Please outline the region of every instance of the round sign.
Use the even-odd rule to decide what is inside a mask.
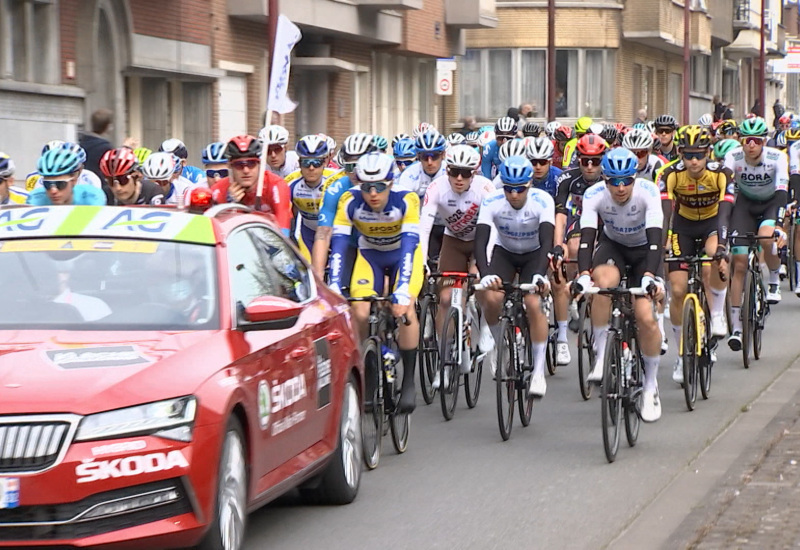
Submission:
[[[446,92],[450,90],[450,82],[448,79],[444,78],[440,80],[439,85],[441,91]]]

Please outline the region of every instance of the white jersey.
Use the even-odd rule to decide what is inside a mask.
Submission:
[[[273,168],[267,164],[267,169],[271,172],[283,178],[285,178],[299,169],[299,157],[295,151],[287,151],[285,157],[284,165],[276,169]]]
[[[199,186],[181,175],[173,181],[171,190],[165,195],[163,204],[170,205],[178,204],[180,198],[183,205],[187,205],[188,194],[192,189]]]
[[[780,150],[764,146],[761,158],[756,166],[749,164],[746,160],[743,148],[739,147],[727,153],[724,162],[725,167],[731,170],[738,190],[743,196],[756,201],[765,201],[771,199],[777,191],[788,191],[788,163],[787,156]]]
[[[429,175],[424,171],[421,163],[416,161],[405,169],[395,181],[395,188],[412,191],[418,194],[421,200],[424,197],[428,187],[434,179],[446,174],[446,163],[443,161],[439,170],[433,175]]]
[[[646,230],[650,228],[663,228],[663,214],[659,190],[655,184],[642,178],[636,178],[630,199],[623,205],[617,204],[604,182],[595,184],[586,191],[583,197],[583,207],[580,223],[581,228],[598,228],[598,221],[602,220],[604,234],[613,241],[627,247],[635,247],[648,244]]]
[[[800,141],[796,141],[788,148],[789,164],[789,173],[793,175],[796,174],[800,174]]]
[[[661,158],[653,154],[649,154],[646,166],[641,170],[637,171],[636,177],[642,178],[655,183],[656,173],[665,164]]]
[[[546,192],[535,188],[530,188],[526,202],[520,210],[515,208],[507,201],[504,190],[494,190],[486,197],[481,205],[477,224],[487,225],[496,229],[495,242],[504,249],[510,252],[519,254],[537,251],[541,246],[539,235],[539,228],[542,223],[549,223],[555,226],[555,207],[553,198]],[[550,246],[550,242],[545,245]]]

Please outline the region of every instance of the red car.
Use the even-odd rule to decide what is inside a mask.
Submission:
[[[315,501],[346,504],[356,498],[361,474],[361,401],[363,372],[346,302],[315,280],[308,266],[266,217],[229,204],[198,213],[143,207],[21,207],[0,209],[0,500],[0,546],[101,546],[142,549],[190,546],[234,550],[242,546],[247,513],[295,487]]]

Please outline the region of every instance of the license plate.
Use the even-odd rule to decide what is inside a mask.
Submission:
[[[0,509],[13,508],[18,507],[20,499],[19,482],[19,478],[12,478],[8,477],[4,478],[0,478]]]

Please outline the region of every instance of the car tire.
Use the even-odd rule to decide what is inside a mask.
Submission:
[[[220,454],[217,491],[213,520],[202,542],[198,547],[201,550],[238,550],[243,547],[247,518],[248,470],[246,460],[246,447],[243,429],[238,419],[232,416],[228,421]]]
[[[359,488],[362,470],[361,411],[361,401],[353,375],[348,378],[343,394],[341,414],[339,425],[337,446],[330,462],[314,487],[306,487],[301,489],[302,496],[308,502],[316,504],[324,504],[339,505],[351,503],[356,497]]]

